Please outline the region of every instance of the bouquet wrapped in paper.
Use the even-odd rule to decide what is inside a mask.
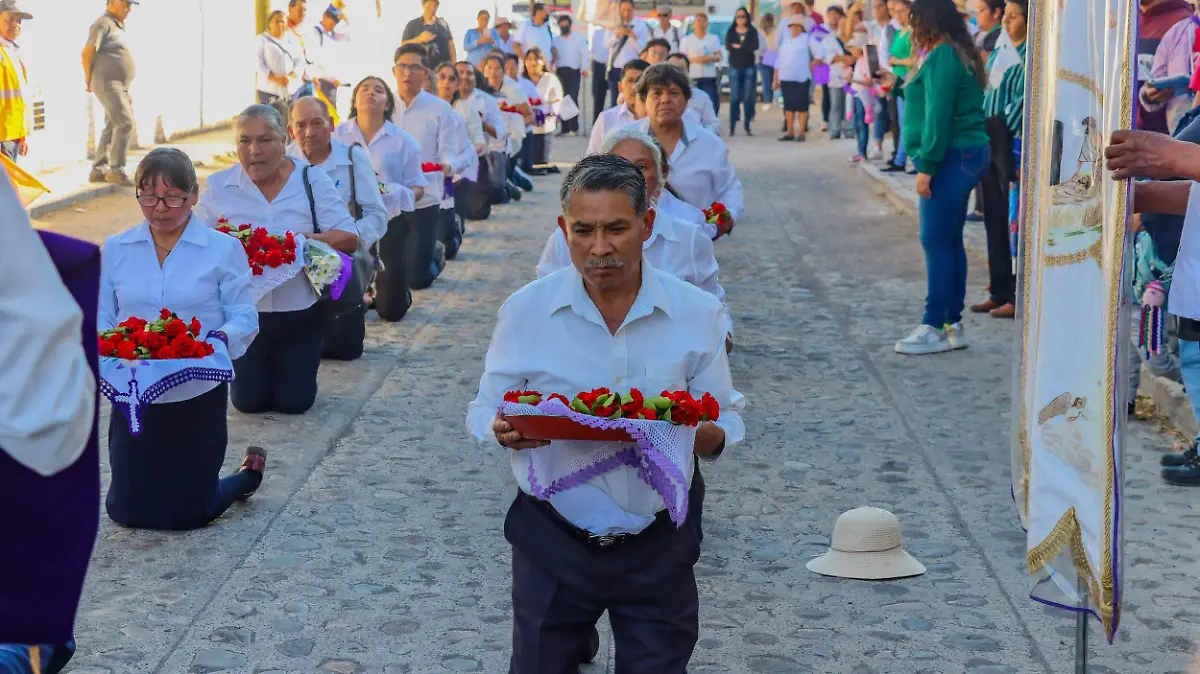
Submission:
[[[216,230],[238,239],[242,244],[253,274],[251,284],[256,302],[273,290],[297,275],[303,267],[303,259],[297,252],[303,245],[304,237],[288,232],[282,235],[270,233],[266,228],[260,227],[256,228],[247,223],[233,227],[225,217],[217,221]]]
[[[319,296],[328,289],[332,299],[339,299],[351,276],[353,269],[353,258],[334,249],[324,242],[306,238],[304,242],[304,274]]]

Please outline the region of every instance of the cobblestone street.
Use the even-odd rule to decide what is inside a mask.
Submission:
[[[747,443],[706,468],[705,538],[699,567],[702,634],[689,671],[695,674],[1045,674],[1071,671],[1074,618],[1029,601],[1022,532],[1010,494],[1009,435],[1014,323],[968,317],[969,350],[933,357],[898,357],[891,348],[918,321],[924,294],[924,264],[913,217],[898,215],[846,161],[847,143],[778,144],[770,134],[778,117],[768,116],[758,137],[728,139],[747,194],[747,217],[731,238],[716,244],[738,341],[731,358],[736,387],[747,396]],[[480,223],[470,223],[461,254],[400,324],[369,323],[367,355],[353,363],[322,363],[317,406],[300,418],[232,412],[227,470],[237,467],[244,444],[261,444],[271,452],[266,481],[254,498],[204,530],[180,534],[124,530],[104,519],[79,618],[73,674],[208,673],[264,674],[506,672],[510,641],[509,550],[500,527],[516,488],[505,456],[477,450],[463,428],[497,310],[506,296],[533,278],[535,263],[557,214],[557,177],[536,178],[537,191]],[[1193,508],[1196,493],[1160,482],[1157,459],[1173,442],[1155,423],[1131,423],[1126,474],[1126,604],[1116,644],[1108,647],[1093,623],[1093,673],[1184,671],[1200,621],[1200,516]],[[929,567],[926,576],[897,581],[865,582],[818,577],[804,563],[826,550],[836,515],[863,504],[888,508],[901,518],[908,550]],[[55,214],[35,225],[98,241],[141,219],[128,192]],[[987,279],[984,259],[972,256],[971,301],[978,300]],[[556,158],[567,163],[582,154],[585,138],[558,140]],[[611,672],[611,646],[605,635],[600,657],[584,673]]]

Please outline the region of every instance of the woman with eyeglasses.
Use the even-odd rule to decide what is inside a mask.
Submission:
[[[226,342],[231,359],[241,358],[260,330],[251,287],[251,271],[241,245],[236,239],[211,228],[192,212],[197,202],[197,177],[191,160],[178,149],[160,148],[151,151],[141,162],[133,179],[145,221],[106,240],[103,252],[98,328],[104,331],[131,317],[154,320],[165,307],[186,320],[197,317],[204,334]],[[110,519],[127,527],[177,530],[199,528],[221,515],[236,501],[249,497],[261,484],[266,457],[262,448],[247,447],[241,468],[228,478],[218,478],[226,454],[228,384],[193,380],[170,390],[141,411],[139,435],[131,434],[128,417],[121,407],[112,407],[108,433],[112,481],[105,503]]]
[[[445,245],[447,259],[455,259],[461,243],[463,234],[463,221],[455,202],[466,196],[460,193],[459,188],[464,182],[478,180],[479,157],[485,145],[482,119],[470,102],[461,97],[459,86],[458,72],[454,64],[446,62],[435,68],[435,92],[441,99],[450,104],[456,113],[453,135],[457,143],[451,159],[453,174],[446,179],[452,181],[452,189],[443,197],[438,239]]]
[[[273,106],[253,105],[244,110],[237,119],[235,135],[239,164],[211,175],[199,198],[197,214],[209,227],[224,219],[234,228],[244,223],[280,236],[290,232],[324,243],[350,256],[357,250],[357,226],[333,182],[324,171],[287,156],[285,149],[287,135],[281,115]],[[278,412],[285,414],[302,414],[313,406],[317,391],[317,372],[322,355],[324,323],[315,290],[302,272],[264,294],[257,304],[261,332],[241,359],[234,362],[234,380],[231,387],[232,406],[244,413]]]
[[[555,112],[564,95],[563,85],[556,75],[547,71],[545,58],[540,49],[532,48],[526,52],[524,57],[525,71],[524,79],[533,84],[537,93],[536,98],[542,102],[540,108],[543,115],[543,123],[533,126],[533,164],[549,165],[553,141],[558,125],[558,121]],[[549,166],[548,170],[553,173],[558,171],[557,167]]]

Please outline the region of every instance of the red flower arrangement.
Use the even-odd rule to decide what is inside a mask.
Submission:
[[[707,223],[716,225],[718,230],[718,236],[731,232],[734,224],[732,217],[725,205],[720,202],[714,202],[709,209],[704,209],[704,213]]]
[[[421,169],[423,173],[433,173],[442,171],[442,166],[440,163],[432,162],[425,162],[421,164]]]
[[[499,103],[499,108],[502,112],[509,113],[514,113],[519,114],[520,112],[516,107],[506,102],[503,101]]]
[[[530,98],[528,103],[532,106],[539,106],[543,105],[543,101],[539,98]]]
[[[274,268],[296,262],[296,244],[293,234],[289,232],[282,236],[271,234],[264,228],[253,228],[248,224],[239,225],[236,229],[229,225],[227,218],[222,218],[217,221],[216,230],[236,238],[243,244],[253,275],[258,276],[263,274],[265,268]]]
[[[179,316],[164,308],[157,319],[152,322],[136,317],[130,317],[112,329],[99,332],[99,356],[120,358],[127,360],[156,360],[202,358],[214,353],[214,347],[210,344],[200,340],[201,324],[196,317],[185,323]]]
[[[558,400],[579,414],[615,419],[619,418],[666,421],[678,425],[695,426],[704,421],[716,421],[719,417],[719,403],[707,392],[698,401],[686,391],[663,391],[660,395],[648,398],[636,388],[623,395],[615,393],[606,388],[598,388],[587,392],[581,392],[569,402],[564,395],[554,393],[544,398]],[[503,396],[506,402],[536,405],[544,399],[543,395],[536,391],[510,391]]]

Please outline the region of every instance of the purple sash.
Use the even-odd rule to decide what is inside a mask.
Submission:
[[[0,606],[0,643],[37,644],[65,644],[73,639],[75,617],[88,564],[97,535],[99,523],[100,479],[97,425],[93,421],[93,430],[82,455],[75,463],[51,477],[42,477],[0,451],[0,512],[9,514],[0,518]],[[84,314],[81,339],[90,366],[98,381],[97,315],[100,269],[100,251],[95,245],[53,233],[38,232],[63,281]]]

